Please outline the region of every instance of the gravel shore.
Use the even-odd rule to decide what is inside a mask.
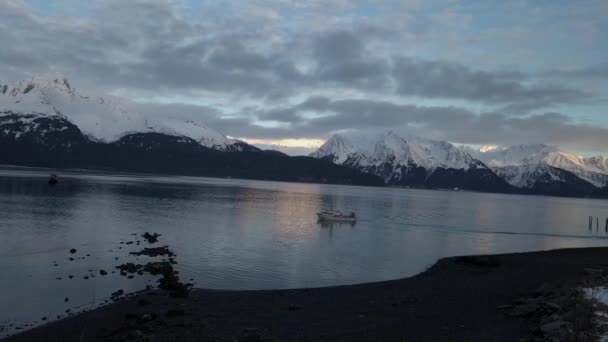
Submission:
[[[79,314],[3,339],[7,342],[34,341],[341,341],[506,341],[566,339],[566,333],[577,333],[577,329],[590,329],[591,322],[578,322],[591,309],[585,304],[578,305],[577,288],[608,280],[608,248],[586,248],[485,256],[457,257],[442,259],[426,271],[414,277],[384,282],[322,288],[256,291],[226,291],[199,289],[190,290],[187,298],[171,296],[163,290],[145,291],[92,311]]]

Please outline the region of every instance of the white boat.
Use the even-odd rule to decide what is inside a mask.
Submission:
[[[355,222],[356,220],[356,216],[354,212],[352,212],[349,214],[344,214],[339,211],[325,211],[317,213],[319,220],[324,221],[332,221],[351,222]]]

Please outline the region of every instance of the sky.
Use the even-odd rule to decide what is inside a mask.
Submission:
[[[458,144],[503,146],[526,143],[548,143],[585,155],[608,154],[608,20],[608,0],[471,1],[467,0],[241,0],[203,1],[187,0],[0,0],[0,83],[9,83],[47,73],[62,73],[73,85],[129,98],[147,115],[160,116],[167,114],[200,121],[226,134],[265,147],[279,146],[290,154],[308,154],[334,133],[365,134],[393,130]]]

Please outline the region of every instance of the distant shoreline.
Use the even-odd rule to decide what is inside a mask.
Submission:
[[[379,185],[357,184],[325,183],[300,181],[292,180],[245,178],[229,177],[194,175],[171,173],[156,173],[134,172],[106,169],[67,168],[59,168],[16,165],[0,164],[0,170],[17,170],[21,169],[26,170],[56,172],[63,171],[73,174],[91,174],[125,176],[164,177],[183,177],[204,178],[226,180],[258,181],[263,182],[279,182],[301,184],[332,185],[361,187],[390,188],[410,190],[421,190],[451,192],[457,192],[487,194],[510,195],[518,195],[539,197],[560,198],[584,199],[597,200],[608,200],[608,197],[587,197],[563,195],[537,194],[523,191],[517,192],[502,192],[482,191],[466,189],[458,189],[418,187],[397,185]],[[61,177],[61,172],[57,174]]]
[[[145,291],[112,304],[66,318],[7,338],[2,341],[81,341],[139,341],[196,341],[205,340],[228,341],[371,341],[376,340],[449,341],[516,341],[539,333],[550,334],[564,333],[565,330],[548,330],[547,320],[558,316],[565,327],[572,307],[580,307],[559,301],[574,300],[579,287],[598,285],[604,278],[596,274],[608,274],[608,247],[553,250],[549,251],[480,256],[443,258],[424,272],[409,278],[365,284],[304,289],[237,291],[196,289],[191,291],[189,298],[171,298],[159,290]]]

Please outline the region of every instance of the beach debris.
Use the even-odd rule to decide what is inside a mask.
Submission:
[[[67,297],[65,297],[64,300],[64,302],[69,302],[69,298]]]
[[[142,236],[148,243],[154,243],[158,242],[158,237],[161,235],[157,233],[150,234],[149,232],[145,232]]]
[[[73,248],[68,251],[72,254],[73,254],[77,252],[77,249]]]
[[[168,246],[163,246],[161,247],[157,247],[149,248],[147,247],[137,252],[131,252],[130,255],[141,256],[143,255],[151,257],[163,256],[167,256],[172,257],[176,255],[170,250],[169,250]]]
[[[153,275],[161,275],[173,271],[173,269],[172,265],[168,262],[160,261],[162,262],[150,262],[143,266],[144,271],[149,273]]]
[[[597,327],[593,315],[595,311],[592,301],[588,300],[582,291],[568,286],[551,286],[544,284],[534,292],[533,296],[528,298],[520,298],[514,301],[511,310],[505,311],[510,315],[523,318],[531,322],[534,329],[533,334],[537,336],[539,341],[565,341],[596,340],[589,337],[597,335]]]
[[[111,293],[111,298],[114,299],[119,297],[123,295],[124,294],[124,290],[120,289],[116,291]]]
[[[170,296],[178,298],[184,298],[188,297],[189,293],[189,288],[193,285],[188,283],[185,284],[180,281],[177,275],[177,271],[173,270],[172,265],[171,268],[166,270],[162,273],[162,277],[158,281],[159,285],[157,286],[161,289],[168,291]]]
[[[126,275],[126,273],[135,273],[142,269],[144,265],[138,264],[130,263],[125,263],[115,267],[121,271],[121,275]]]
[[[107,271],[103,270],[99,270],[99,274],[102,275],[107,275],[108,274]]]

